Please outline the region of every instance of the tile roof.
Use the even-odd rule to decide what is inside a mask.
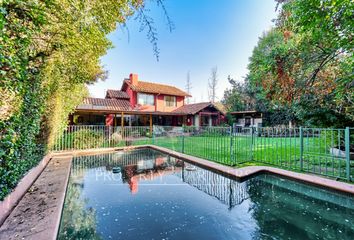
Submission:
[[[124,99],[128,99],[130,98],[128,94],[124,91],[114,90],[108,89],[106,93],[106,97],[111,98]]]
[[[93,98],[85,98],[83,102],[83,103],[76,107],[76,110],[106,110],[125,111],[130,111],[131,109],[129,100],[121,99],[113,99]]]
[[[209,106],[212,106],[212,103],[210,102],[200,102],[202,103],[188,104],[187,104],[178,108],[173,111],[175,113],[192,114],[194,114],[200,111]]]
[[[229,113],[233,115],[242,114],[248,114],[257,113],[261,113],[261,112],[254,110],[249,110],[245,111],[236,111]]]
[[[124,80],[125,83],[132,88],[132,90],[139,92],[152,93],[159,94],[163,94],[177,96],[191,97],[191,95],[173,86],[163,84],[147,82],[142,81],[138,81],[137,85],[132,85],[130,81],[128,80]]]
[[[215,108],[216,108],[225,115],[227,112],[227,110],[224,104],[220,102],[216,102],[213,104]]]

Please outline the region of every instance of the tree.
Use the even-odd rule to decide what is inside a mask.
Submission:
[[[250,95],[247,88],[247,83],[243,83],[236,81],[229,76],[228,77],[228,82],[230,83],[231,87],[232,88],[224,90],[224,95],[222,101],[228,111],[237,111],[250,110],[254,110],[254,100]]]
[[[46,151],[54,144],[54,140],[68,124],[68,116],[88,93],[86,85],[106,77],[106,73],[102,68],[100,59],[112,45],[107,35],[116,29],[117,25],[124,24],[127,19],[137,12],[143,30],[146,30],[148,39],[152,42],[154,53],[158,56],[156,29],[153,26],[152,20],[145,11],[145,2],[141,0],[109,1],[93,0],[48,0],[44,1],[30,0],[2,0],[0,6],[0,95],[0,200],[13,188],[24,173],[36,164]],[[163,6],[161,0],[155,0],[158,4]]]
[[[304,76],[307,85],[311,88],[316,88],[325,81],[332,81],[333,83],[331,91],[325,92],[323,101],[319,100],[315,97],[309,95],[307,101],[303,101],[306,108],[312,102],[317,102],[315,108],[320,110],[318,118],[315,122],[321,123],[322,119],[328,122],[325,125],[342,123],[342,126],[353,124],[354,118],[354,86],[353,69],[354,65],[353,58],[353,31],[354,21],[352,14],[354,7],[354,2],[349,0],[331,1],[324,1],[316,0],[312,1],[300,0],[288,0],[284,1],[279,1],[282,8],[277,21],[277,26],[282,32],[299,39],[299,49],[304,46],[310,46],[309,50],[303,48],[301,52],[307,54],[308,58],[303,62],[302,67],[309,66],[307,76]],[[317,118],[317,114],[313,114],[313,111],[309,111],[303,110],[303,117],[312,121],[313,117]]]
[[[208,92],[209,102],[210,100],[213,104],[216,100],[216,92],[218,80],[217,71],[217,66],[216,66],[211,69],[211,75],[208,82]]]
[[[192,83],[191,85],[190,77],[190,73],[188,70],[186,81],[186,88],[185,86],[186,92],[190,95],[191,95]],[[190,102],[190,97],[187,97],[187,104],[191,103]]]
[[[281,10],[276,22],[276,27],[264,34],[256,46],[250,59],[248,80],[252,89],[256,94],[257,99],[267,101],[268,112],[277,109],[287,112],[286,118],[306,125],[326,127],[331,126],[342,127],[353,124],[354,117],[353,108],[354,99],[353,78],[353,65],[351,43],[353,22],[348,9],[353,9],[353,4],[349,1],[331,1],[279,0]]]

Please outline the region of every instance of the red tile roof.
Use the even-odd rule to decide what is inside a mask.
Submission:
[[[163,84],[147,82],[142,81],[138,81],[137,85],[132,85],[130,81],[128,80],[124,80],[124,83],[131,87],[132,90],[138,92],[150,93],[161,94],[171,95],[176,96],[191,97],[191,95],[173,86]]]
[[[185,105],[180,107],[173,111],[175,113],[192,114],[194,114],[202,110],[207,107],[212,106],[213,106],[212,103],[208,102],[201,102],[203,103],[187,104]]]
[[[130,98],[128,94],[124,91],[114,90],[108,89],[106,93],[106,97],[111,98],[124,99],[128,99]]]
[[[83,102],[83,103],[76,107],[76,110],[103,110],[126,111],[130,111],[131,109],[129,100],[119,99],[113,99],[93,98],[85,98]]]

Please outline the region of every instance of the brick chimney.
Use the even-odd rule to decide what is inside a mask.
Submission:
[[[129,77],[130,79],[131,84],[133,85],[137,85],[138,83],[138,74],[135,74],[131,73]]]

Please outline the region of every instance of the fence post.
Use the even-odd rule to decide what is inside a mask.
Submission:
[[[234,160],[233,145],[233,128],[234,127],[230,126],[230,159],[231,163],[234,163],[235,158]]]
[[[152,125],[152,136],[151,134],[152,138],[152,145],[155,145],[155,133],[154,128],[155,130],[155,125]]]
[[[251,161],[255,160],[254,159],[254,154],[255,150],[254,152],[255,146],[254,132],[254,128],[252,125],[251,130],[251,150],[250,148],[251,156]]]
[[[350,131],[349,127],[346,127],[345,130],[345,148],[346,164],[346,177],[349,182],[350,180]]]
[[[182,153],[184,153],[184,148],[185,140],[184,133],[184,129],[183,127],[182,138]]]
[[[303,142],[303,128],[301,127],[299,128],[300,136],[300,168],[302,172],[303,169],[303,149],[304,151]]]

